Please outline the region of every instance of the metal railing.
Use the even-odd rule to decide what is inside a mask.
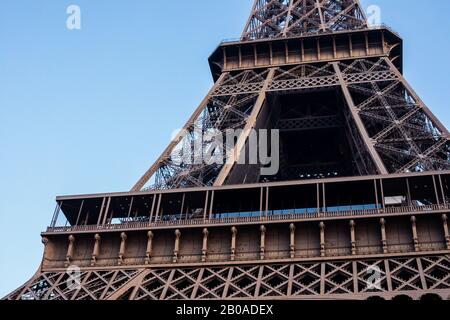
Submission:
[[[85,232],[94,231],[136,230],[143,229],[143,230],[161,227],[191,227],[209,225],[223,225],[261,223],[266,223],[317,220],[318,219],[347,218],[377,215],[394,215],[423,214],[435,211],[450,210],[450,204],[441,204],[439,205],[413,206],[403,207],[390,207],[382,209],[368,209],[341,211],[323,212],[317,212],[285,214],[281,214],[269,216],[249,217],[217,218],[219,219],[197,219],[168,221],[148,222],[126,222],[122,224],[96,225],[71,226],[51,227],[47,227],[47,233]]]
[[[308,36],[315,36],[326,35],[337,34],[350,31],[378,30],[385,29],[391,32],[400,38],[400,34],[391,27],[384,23],[368,26],[364,28],[353,29],[342,31],[331,31],[327,32],[305,33],[299,34],[295,36],[278,36],[270,37],[254,38],[256,39],[251,38],[247,39],[237,38],[231,38],[223,39],[219,44],[222,45],[239,42],[247,42],[269,40],[277,40],[294,38]]]

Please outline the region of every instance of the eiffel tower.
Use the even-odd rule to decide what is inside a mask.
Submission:
[[[212,299],[395,299],[450,298],[450,239],[448,221],[450,206],[449,133],[403,78],[402,38],[387,26],[370,27],[358,0],[256,0],[240,40],[221,43],[208,59],[215,84],[181,131],[130,192],[58,197],[56,209],[49,227],[42,235],[44,255],[37,273],[21,287],[5,298],[12,300],[141,300]],[[196,131],[214,130],[223,133],[230,129],[242,129],[229,152],[233,160],[226,163],[179,162],[177,151],[194,143],[209,151],[212,142],[200,138]],[[262,175],[263,164],[247,164],[238,161],[252,145],[251,129],[279,132],[279,171],[274,175]]]

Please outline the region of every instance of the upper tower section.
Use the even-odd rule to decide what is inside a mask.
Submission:
[[[367,20],[360,4],[359,0],[255,0],[251,14],[242,34],[241,41],[273,38],[292,37],[322,33],[326,33],[338,31],[363,29],[367,28]]]

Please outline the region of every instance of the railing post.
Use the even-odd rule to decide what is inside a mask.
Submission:
[[[326,253],[325,242],[325,224],[324,222],[320,222],[319,226],[320,230],[320,251],[321,257],[325,257]]]
[[[123,264],[124,260],[125,252],[126,248],[126,244],[127,236],[125,232],[122,232],[120,236],[121,237],[121,241],[118,260],[118,264],[119,266]]]
[[[177,263],[179,258],[180,243],[181,233],[179,229],[175,230],[175,242],[173,256],[173,263]]]
[[[351,220],[350,223],[351,242],[351,251],[352,255],[356,255],[357,251],[356,242],[355,227],[356,225],[354,220]]]
[[[95,266],[98,257],[100,253],[100,244],[101,238],[99,234],[95,234],[94,238],[95,240],[94,248],[93,250],[91,262],[91,266]]]
[[[381,231],[381,236],[383,252],[384,254],[388,253],[388,249],[386,233],[386,220],[383,218],[380,219]]]
[[[209,232],[207,228],[204,228],[203,231],[203,238],[202,255],[202,262],[206,262],[207,258],[208,248],[208,240]]]
[[[265,259],[265,243],[266,231],[267,231],[265,226],[263,225],[261,225],[260,230],[261,234],[260,245],[260,259],[263,260]]]
[[[66,254],[66,258],[65,267],[67,267],[70,265],[72,257],[73,257],[74,248],[75,238],[73,235],[70,235],[68,238],[69,243],[68,246],[67,252]]]
[[[231,229],[232,236],[231,243],[231,255],[230,257],[231,261],[234,261],[236,256],[236,242],[237,232],[237,228],[233,226]]]
[[[290,257],[291,259],[295,258],[295,231],[296,229],[295,224],[291,223],[289,227],[290,231]]]
[[[446,214],[443,214],[442,217],[444,232],[445,237],[446,245],[447,250],[450,250],[450,237],[448,223],[448,218]]]
[[[419,242],[417,230],[417,220],[415,216],[412,216],[411,219],[412,232],[413,236],[414,248],[416,252],[418,252],[420,251],[420,247]]]
[[[215,192],[214,189],[211,193],[211,196],[209,210],[209,219],[210,221],[213,217],[214,200],[215,196]]]
[[[147,247],[146,252],[145,264],[149,264],[152,256],[153,250],[153,241],[154,235],[152,231],[148,231],[147,235],[148,237]]]

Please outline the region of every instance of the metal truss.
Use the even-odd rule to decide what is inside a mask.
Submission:
[[[399,72],[388,59],[383,58],[375,62],[364,60],[357,60],[351,63],[340,63],[339,65],[351,96],[355,103],[354,110],[360,117],[375,148],[389,173],[414,172],[441,170],[446,170],[450,168],[450,147],[447,130],[431,113],[410,88]]]
[[[224,161],[224,155],[230,151],[224,142],[222,150],[217,151],[217,145],[213,138],[218,135],[222,135],[223,142],[226,131],[230,129],[242,129],[247,124],[247,120],[251,116],[258,98],[262,95],[262,88],[270,70],[257,71],[247,70],[239,72],[224,73],[195,113],[184,127],[183,132],[176,137],[160,158],[135,186],[132,190],[139,191],[146,185],[146,189],[166,189],[190,187],[212,186],[223,167],[222,163],[207,164],[204,160],[204,154],[210,155],[220,151],[220,158]],[[213,137],[209,140],[204,138],[209,132]],[[187,159],[183,151],[190,151]]]
[[[33,279],[26,285],[10,295],[7,299],[12,300],[103,300],[118,290],[137,275],[140,270],[109,270],[87,271],[81,271],[78,278],[70,272],[45,272]]]
[[[242,35],[242,40],[248,40],[296,36],[326,32],[361,29],[366,28],[367,24],[365,15],[358,0],[255,0],[252,12]]]
[[[116,300],[124,299],[137,300],[237,299],[267,299],[280,298],[284,299],[341,298],[363,299],[376,295],[393,297],[398,294],[413,294],[419,292],[443,292],[450,293],[450,256],[424,256],[422,257],[403,257],[386,259],[335,261],[232,266],[183,268],[81,271],[80,286],[68,287],[71,276],[64,272],[44,272],[36,277],[23,287],[6,298],[12,300]],[[375,271],[377,278],[372,278]]]
[[[218,146],[211,141],[204,140],[202,134],[209,132],[218,132],[224,136],[227,129],[252,129],[267,94],[285,94],[341,86],[348,106],[344,112],[350,146],[353,151],[356,171],[361,175],[446,170],[450,168],[450,147],[447,130],[432,114],[408,85],[396,67],[386,57],[374,61],[359,59],[347,62],[288,66],[280,68],[224,73],[200,107],[200,112],[185,125],[185,135],[177,137],[157,162],[144,176],[133,190],[138,191],[153,177],[148,189],[164,189],[190,187],[199,187],[223,184],[233,165],[209,164],[202,161],[202,153],[211,154],[213,148]],[[335,118],[293,119],[280,124],[283,129],[304,129],[321,126],[335,126],[340,122]],[[178,156],[182,150],[191,150],[193,154],[186,165],[186,158]],[[224,143],[222,150],[222,158],[227,154],[236,154],[236,150],[228,150]],[[236,148],[240,149],[247,139],[243,133]],[[195,154],[201,149],[201,155]],[[200,155],[200,162],[195,158]]]

